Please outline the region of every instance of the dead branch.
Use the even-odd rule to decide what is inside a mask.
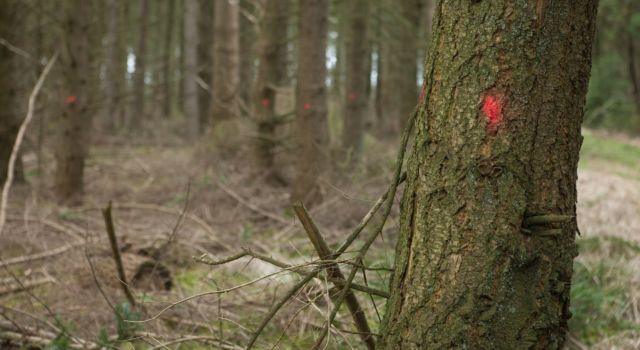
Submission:
[[[53,257],[64,253],[70,250],[83,244],[82,242],[75,242],[77,243],[63,245],[63,246],[51,250],[29,255],[20,256],[5,260],[0,261],[0,268],[8,266],[41,260]]]
[[[14,144],[9,160],[7,177],[3,186],[0,202],[0,236],[2,235],[6,219],[6,212],[10,188],[12,184],[16,160],[28,125],[31,121],[33,117],[36,99],[43,85],[45,80],[52,68],[58,57],[58,52],[56,52],[44,69],[32,91],[28,101],[28,108],[26,116],[19,129]]]
[[[373,229],[363,245],[360,249],[356,258],[356,264],[364,264],[364,257],[371,245],[382,231],[392,208],[397,188],[400,181],[405,152],[407,145],[419,109],[417,106],[410,116],[405,130],[402,137],[401,146],[398,153],[396,161],[396,166],[393,179],[382,215],[382,219],[378,225]],[[322,344],[330,326],[333,322],[339,309],[350,291],[350,287],[358,270],[357,268],[353,268],[351,271],[341,292],[335,303],[328,320],[325,326],[313,348],[314,350],[319,349]],[[346,241],[341,248],[348,249]],[[340,248],[336,253],[339,254]]]
[[[293,208],[304,228],[318,255],[322,259],[333,259],[333,253],[320,233],[317,226],[310,216],[302,203],[298,202],[293,204]],[[361,338],[370,350],[375,349],[375,341],[371,335],[371,330],[365,315],[355,295],[352,290],[347,290],[345,298],[347,306],[351,314],[356,327],[360,333]],[[346,285],[344,276],[339,267],[336,263],[330,263],[327,267],[327,273],[329,277],[341,280],[342,286]],[[354,266],[353,270],[358,270]]]
[[[257,253],[245,247],[242,252],[219,260],[212,260],[207,253],[193,259],[200,263],[213,266],[222,265],[239,259],[248,256],[265,262],[280,268],[289,270],[305,277],[310,273],[303,269],[280,261],[268,256]],[[378,296],[384,298],[389,298],[389,293],[379,290],[352,283],[351,289],[357,290],[369,294]],[[327,260],[319,260],[311,262],[317,264],[321,267],[325,267],[332,264],[349,263],[345,261]],[[339,286],[344,286],[344,280],[334,277],[329,277],[328,280],[333,283]]]
[[[30,279],[24,282],[11,284],[7,286],[0,287],[0,295],[10,294],[13,293],[23,291],[37,287],[46,284],[56,282],[52,277],[47,275],[46,277]]]
[[[257,206],[246,200],[239,195],[230,188],[218,180],[217,182],[222,190],[241,204],[245,206],[254,212],[278,222],[285,224],[289,224],[289,221],[275,214],[269,212]]]
[[[135,306],[136,304],[135,300],[128,286],[119,250],[112,217],[111,202],[109,202],[108,206],[103,210],[103,214],[107,233],[109,240],[118,275],[122,289],[128,301],[130,302],[131,306]]]

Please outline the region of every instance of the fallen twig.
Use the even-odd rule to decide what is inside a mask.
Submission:
[[[13,265],[45,259],[59,255],[64,253],[70,250],[83,244],[82,242],[76,242],[76,243],[64,245],[58,248],[30,255],[19,256],[13,258],[0,261],[0,267],[10,266]]]
[[[105,223],[107,235],[108,235],[113,257],[114,259],[121,287],[128,301],[130,302],[131,306],[135,306],[136,304],[135,300],[128,286],[121,258],[114,226],[112,216],[111,203],[110,201],[108,205],[103,211],[103,215]]]

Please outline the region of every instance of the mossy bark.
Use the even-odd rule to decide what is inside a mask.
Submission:
[[[500,0],[492,1],[444,0],[437,3],[420,114],[416,121],[416,138],[408,169],[408,182],[402,204],[401,228],[388,308],[382,330],[381,349],[558,349],[564,342],[569,317],[569,297],[573,260],[577,253],[575,238],[577,227],[575,219],[564,222],[523,228],[524,217],[549,213],[575,216],[577,165],[581,140],[580,129],[589,75],[597,0],[557,1],[531,0]]]

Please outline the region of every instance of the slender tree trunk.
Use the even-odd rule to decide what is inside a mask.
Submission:
[[[416,138],[408,172],[391,293],[381,334],[381,349],[560,349],[565,341],[573,260],[577,253],[575,238],[577,229],[575,217],[577,162],[582,139],[580,131],[589,76],[597,0],[555,1],[463,1],[443,0],[437,4],[430,54],[426,66],[427,78],[420,111],[416,123]],[[547,214],[565,215],[554,219]]]
[[[184,88],[185,92],[184,103],[184,112],[187,122],[187,126],[188,134],[192,137],[197,136],[200,131],[200,107],[198,99],[199,95],[199,89],[197,81],[198,77],[198,51],[199,39],[198,22],[200,7],[199,9],[200,2],[192,0],[184,2],[184,31],[183,29],[185,46],[184,57]]]
[[[307,206],[318,202],[322,197],[317,181],[330,165],[328,144],[329,140],[327,117],[327,103],[326,80],[327,75],[326,62],[326,53],[328,29],[329,0],[302,0],[298,3],[300,7],[296,99],[296,125],[297,165],[295,183],[291,197],[292,201],[303,201]]]
[[[209,123],[208,113],[211,107],[211,99],[212,95],[209,88],[212,86],[212,67],[216,64],[213,60],[214,4],[211,0],[199,0],[200,4],[200,12],[198,20],[199,26],[198,64],[198,75],[199,79],[203,85],[198,87],[199,97],[199,119],[200,128],[199,132],[202,133],[206,128]]]
[[[240,61],[239,74],[239,96],[242,106],[246,108],[241,111],[245,114],[251,110],[252,100],[254,88],[254,81],[256,74],[256,49],[255,45],[257,38],[256,28],[257,24],[255,22],[256,13],[255,9],[257,5],[255,0],[240,0],[239,4],[242,11],[239,15],[239,57]]]
[[[120,15],[119,10],[118,1],[114,0],[107,0],[106,4],[107,10],[107,32],[106,37],[107,55],[105,65],[105,94],[107,106],[106,109],[106,127],[112,133],[116,127],[116,121],[120,118],[116,115],[119,107],[122,90],[122,80],[118,75],[120,62],[124,57],[120,57],[121,51],[120,47],[119,24],[119,19]]]
[[[141,132],[143,121],[145,118],[144,114],[145,110],[145,100],[146,96],[145,92],[146,88],[145,80],[146,70],[147,32],[149,12],[149,0],[140,0],[140,5],[138,13],[139,24],[137,48],[135,52],[135,69],[133,79],[133,90],[134,98],[132,108],[132,114],[130,117],[130,126],[133,132]]]
[[[259,63],[258,74],[255,86],[255,103],[258,135],[255,146],[257,159],[259,167],[268,173],[269,180],[279,183],[284,183],[283,179],[274,167],[274,149],[276,145],[276,128],[279,122],[275,111],[277,89],[282,86],[286,78],[287,60],[287,32],[290,0],[272,0],[264,2],[264,12],[261,22],[258,55]]]
[[[224,0],[220,1],[215,1],[214,10],[214,40],[213,65],[211,113],[213,122],[229,119],[238,115],[239,89],[239,10],[237,2]]]
[[[173,43],[174,21],[174,15],[176,7],[176,3],[175,0],[167,0],[166,18],[167,24],[166,26],[163,57],[164,61],[163,68],[163,88],[164,88],[162,104],[163,109],[162,113],[165,118],[169,118],[171,114],[172,100],[173,96],[172,89],[173,74],[172,70],[173,56]],[[196,27],[197,25],[197,19],[196,22]]]
[[[17,83],[20,80],[19,75],[19,62],[22,58],[7,48],[3,44],[0,48],[0,97],[0,186],[4,185],[8,172],[8,166],[9,160],[21,121],[21,116],[19,116],[19,100],[20,96]],[[17,13],[21,5],[18,1],[8,0],[0,6],[0,37],[15,45],[17,37],[19,33],[19,17]],[[21,157],[18,157],[14,174],[15,179],[23,178],[22,171],[22,162]]]
[[[91,119],[90,107],[91,85],[94,80],[91,73],[90,50],[90,29],[92,14],[89,2],[82,0],[66,0],[62,3],[63,17],[63,35],[61,39],[61,60],[62,74],[61,78],[62,83],[60,100],[64,104],[60,118],[56,153],[55,190],[59,202],[72,205],[81,203],[83,192],[84,163],[88,148]]]
[[[346,161],[351,162],[356,162],[360,159],[362,152],[365,116],[368,99],[367,90],[370,74],[369,57],[369,38],[367,25],[369,4],[369,0],[354,0],[349,2],[347,7],[346,56],[346,70],[345,97],[344,95],[345,110],[343,136],[343,147],[346,153]]]
[[[384,84],[381,91],[381,125],[383,135],[397,135],[403,128],[404,122],[411,111],[416,105],[418,97],[417,77],[418,73],[418,38],[421,10],[423,0],[408,0],[397,3],[398,14],[386,23],[388,39],[383,41],[383,64],[382,73]]]

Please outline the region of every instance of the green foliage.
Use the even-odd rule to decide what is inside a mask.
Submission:
[[[583,143],[581,150],[581,161],[585,160],[587,161],[596,159],[610,161],[631,169],[634,170],[640,171],[640,162],[637,161],[640,159],[640,147],[635,145],[615,140],[616,139],[601,137],[589,133],[585,133]]]
[[[610,53],[594,60],[592,67],[591,79],[589,85],[586,104],[585,125],[594,128],[602,128],[618,130],[631,130],[637,127],[637,120],[631,117],[635,114],[635,109],[632,98],[628,94],[630,87],[630,81],[624,78],[626,73],[623,69],[626,65],[621,54],[615,53]]]
[[[101,327],[96,343],[102,347],[110,348],[113,347],[113,346],[110,340],[107,332],[106,329],[102,328]]]
[[[571,311],[573,315],[569,322],[570,329],[578,338],[589,344],[593,344],[602,339],[629,330],[639,330],[640,326],[625,318],[625,309],[630,300],[629,271],[625,264],[627,259],[637,256],[640,248],[637,244],[613,237],[597,237],[580,240],[579,245],[581,256],[575,263],[571,294]],[[602,256],[616,257],[619,259],[603,259]]]
[[[141,326],[137,323],[132,323],[127,321],[140,321],[140,313],[133,310],[129,303],[125,303],[115,305],[117,328],[118,339],[126,339],[131,337]]]
[[[45,348],[45,350],[66,350],[70,349],[70,340],[69,329],[72,325],[64,322],[60,315],[55,315],[55,326],[61,330],[56,336]]]

